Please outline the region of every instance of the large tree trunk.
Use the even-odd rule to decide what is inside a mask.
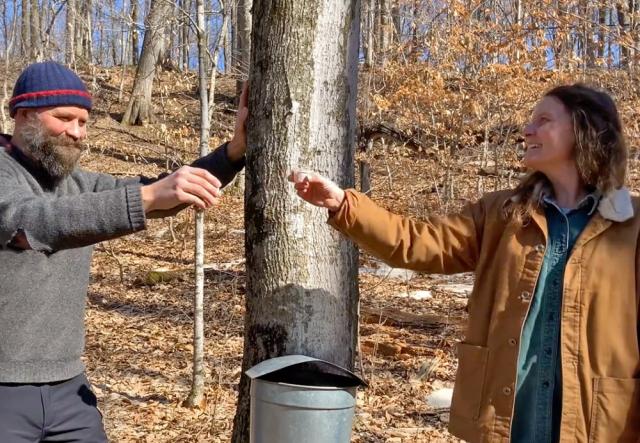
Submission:
[[[291,168],[312,169],[330,177],[343,186],[353,186],[354,143],[355,139],[359,12],[359,0],[311,0],[303,3],[289,0],[254,0],[250,85],[251,124],[248,129],[247,184],[245,195],[247,285],[243,371],[266,359],[289,354],[303,354],[327,360],[347,368],[353,368],[357,330],[357,252],[354,246],[326,224],[327,212],[308,205],[296,196],[286,177]],[[249,396],[250,380],[243,374],[240,383],[240,391],[232,441],[238,443],[248,442]]]
[[[145,33],[142,50],[134,82],[132,95],[122,120],[123,124],[133,125],[151,123],[154,119],[151,99],[153,84],[160,52],[162,50],[165,27],[169,21],[169,15],[172,10],[171,2],[163,0],[151,0],[150,10],[145,23]]]

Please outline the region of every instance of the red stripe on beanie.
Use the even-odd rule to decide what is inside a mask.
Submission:
[[[87,92],[79,90],[68,89],[66,90],[52,90],[35,92],[22,94],[12,98],[8,104],[12,105],[18,101],[26,100],[30,99],[50,96],[69,95],[76,95],[85,97],[91,99],[91,95]]]

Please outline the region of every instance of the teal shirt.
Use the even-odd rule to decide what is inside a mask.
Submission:
[[[598,203],[598,197],[591,193],[573,210],[564,210],[549,199],[545,199],[545,214],[548,226],[548,243],[535,291],[521,335],[517,370],[516,393],[511,437],[512,442],[529,442],[536,443],[557,442],[559,438],[562,397],[562,383],[559,346],[563,290],[564,271],[573,246],[595,211]]]

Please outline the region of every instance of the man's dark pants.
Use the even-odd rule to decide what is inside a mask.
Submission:
[[[91,390],[89,382],[83,373],[71,379],[60,382],[37,384],[0,384],[0,442],[5,443],[73,442],[92,443],[107,443],[107,438],[104,431],[101,414],[97,408],[96,397]]]

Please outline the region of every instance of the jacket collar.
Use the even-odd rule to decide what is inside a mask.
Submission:
[[[607,194],[602,197],[598,206],[598,211],[603,218],[616,222],[624,222],[634,217],[634,210],[630,192],[626,187],[622,187],[622,188],[609,191]]]
[[[601,197],[597,208],[598,212],[604,219],[616,222],[624,222],[634,217],[634,211],[630,191],[625,187],[611,190]],[[532,197],[540,203],[548,196],[553,195],[548,183],[540,182],[535,185]]]

